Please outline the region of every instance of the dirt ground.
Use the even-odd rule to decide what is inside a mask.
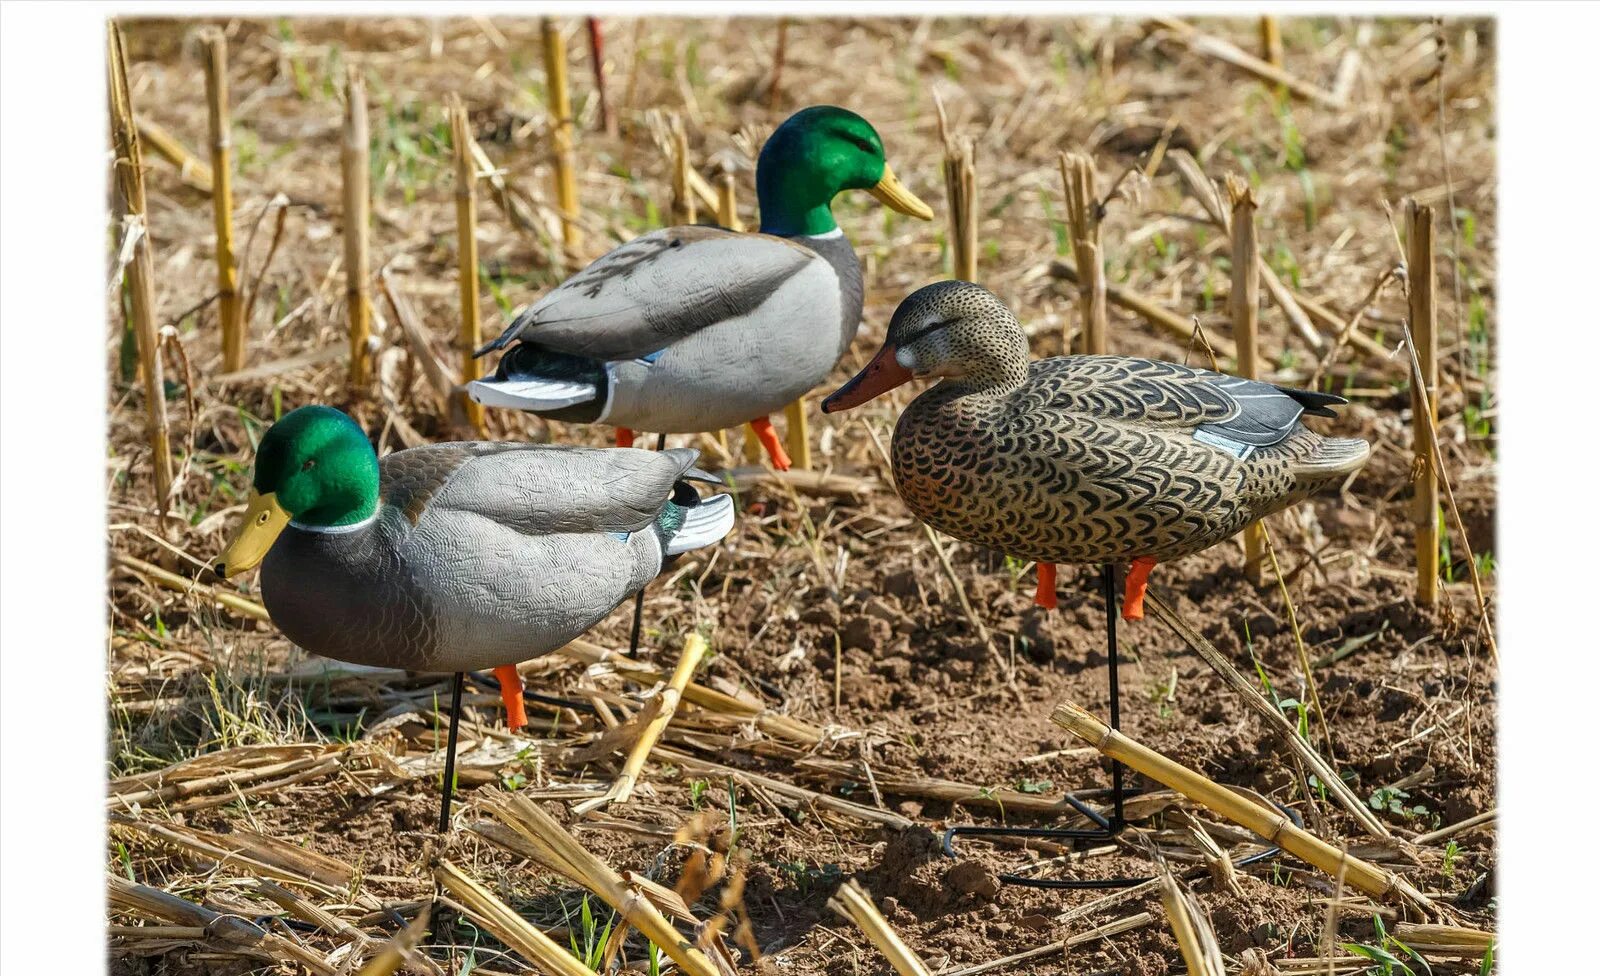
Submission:
[[[669,672],[691,630],[712,645],[696,682],[822,732],[804,743],[742,716],[696,707],[679,712],[637,798],[585,820],[567,807],[612,782],[622,755],[571,761],[599,732],[594,702],[625,718],[651,685],[556,655],[523,666],[530,687],[580,706],[533,706],[533,727],[509,738],[492,686],[470,685],[455,829],[436,836],[444,676],[327,670],[240,607],[161,584],[155,565],[196,580],[241,511],[254,440],[277,413],[310,401],[338,404],[364,423],[381,451],[460,436],[379,297],[378,383],[368,392],[347,387],[339,145],[345,65],[369,79],[373,151],[373,263],[417,307],[439,361],[458,369],[454,194],[444,101],[459,93],[485,151],[535,221],[519,231],[482,188],[480,242],[486,334],[560,278],[538,20],[229,22],[238,216],[247,294],[272,249],[250,322],[250,372],[221,375],[210,202],[157,157],[148,171],[159,322],[175,329],[166,377],[182,481],[165,522],[154,513],[140,386],[132,381],[119,306],[109,308],[110,708],[108,882],[161,889],[353,966],[390,935],[435,895],[429,865],[444,856],[561,942],[582,936],[580,888],[500,843],[484,801],[502,791],[538,799],[608,865],[676,885],[697,842],[726,854],[744,885],[727,939],[741,972],[875,974],[893,971],[859,929],[827,907],[838,885],[854,878],[934,972],[961,970],[1149,913],[1149,922],[995,972],[1153,976],[1186,971],[1156,891],[1110,902],[1105,891],[1039,890],[997,880],[1053,853],[962,840],[958,860],[939,851],[947,826],[1065,824],[1064,792],[1102,803],[1109,766],[1049,719],[1064,699],[1104,716],[1110,704],[1098,571],[1062,567],[1059,610],[1033,608],[1033,568],[946,537],[936,545],[896,498],[879,449],[913,389],[836,418],[809,409],[815,464],[844,483],[738,478],[742,518],[723,547],[687,557],[648,590],[641,659]],[[1290,808],[1315,834],[1404,876],[1453,924],[1494,930],[1495,821],[1430,837],[1495,808],[1497,671],[1468,576],[1475,567],[1494,598],[1494,24],[1284,19],[1284,67],[1341,104],[1291,97],[1149,23],[1097,20],[791,21],[776,85],[777,20],[604,20],[608,92],[622,131],[601,132],[582,21],[568,22],[585,259],[664,220],[671,196],[664,119],[679,115],[702,173],[733,164],[744,221],[754,224],[753,151],[789,110],[814,102],[851,106],[877,126],[897,174],[940,213],[933,225],[887,214],[865,195],[841,197],[835,212],[863,259],[868,297],[863,332],[832,378],[842,382],[875,350],[898,298],[949,271],[935,93],[954,131],[977,140],[980,280],[1014,307],[1044,357],[1078,327],[1075,290],[1053,265],[1066,260],[1058,151],[1094,151],[1102,190],[1159,142],[1190,149],[1211,178],[1241,174],[1257,188],[1261,249],[1273,274],[1344,321],[1363,308],[1356,342],[1314,349],[1270,300],[1262,308],[1262,349],[1276,380],[1329,387],[1353,402],[1318,428],[1372,441],[1373,460],[1341,490],[1268,520],[1284,588],[1247,582],[1237,542],[1156,569],[1151,590],[1269,694],[1396,839],[1380,844],[1314,784],[1241,696],[1155,617],[1120,627],[1123,732],[1215,780]],[[1237,893],[1193,881],[1230,972],[1365,971],[1372,946],[1425,970],[1386,934],[1406,920],[1292,857],[1240,868]],[[1448,515],[1441,604],[1415,604],[1412,441],[1401,285],[1374,286],[1402,257],[1386,208],[1411,195],[1437,209],[1441,441],[1466,540]],[[1104,232],[1108,279],[1227,339],[1228,244],[1167,162],[1109,202]],[[1097,878],[1206,867],[1186,833],[1190,814],[1235,855],[1260,846],[1192,803],[1161,796],[1132,802],[1133,827],[1080,858],[1032,867],[1043,876]],[[302,972],[278,952],[230,944],[209,927],[120,904],[113,888],[112,973]],[[135,107],[195,151],[207,144],[198,21],[126,24]],[[527,962],[445,900],[420,950],[448,972],[528,972]],[[1180,360],[1205,356],[1113,304],[1112,351]],[[598,444],[610,433],[493,413],[490,436]],[[355,928],[321,932],[259,891],[270,876]],[[1197,20],[1195,28],[1257,52],[1256,22]],[[626,648],[631,617],[624,606],[586,637],[602,648]],[[1479,972],[1481,955],[1420,950],[1435,973]],[[726,908],[720,883],[691,905],[702,921]],[[784,784],[884,815],[830,810]],[[271,248],[277,194],[288,200],[280,247]],[[1295,624],[1316,686],[1305,686]],[[139,922],[184,930],[138,934]]]

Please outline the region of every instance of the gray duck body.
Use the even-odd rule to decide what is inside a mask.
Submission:
[[[661,525],[676,484],[696,459],[693,451],[598,450],[490,443],[462,443],[420,447],[380,459],[380,503],[374,516],[360,525],[330,530],[289,524],[266,555],[261,572],[262,595],[274,623],[297,645],[318,654],[354,663],[435,671],[477,670],[526,659],[562,646],[598,622],[660,572],[670,527]]]
[[[694,432],[733,427],[778,411],[823,381],[852,342],[861,323],[863,288],[859,259],[841,230],[813,237],[742,233],[709,226],[663,228],[616,248],[558,286],[523,313],[490,348],[517,344],[506,353],[492,379],[469,384],[469,393],[485,404],[522,407],[563,422],[596,422],[663,432]],[[577,392],[539,404],[541,392],[566,390],[561,381],[575,382]],[[531,398],[500,397],[497,391],[533,389]]]

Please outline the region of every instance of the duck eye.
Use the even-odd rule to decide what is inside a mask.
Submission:
[[[314,458],[309,458],[301,465],[301,471],[303,472],[311,470],[315,466],[316,462]]]

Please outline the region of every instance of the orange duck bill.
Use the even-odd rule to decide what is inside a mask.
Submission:
[[[831,413],[853,408],[911,380],[913,376],[912,372],[900,364],[895,356],[896,349],[895,345],[885,344],[867,365],[854,377],[824,400],[821,408],[824,413]]]

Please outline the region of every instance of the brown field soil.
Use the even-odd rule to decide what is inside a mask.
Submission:
[[[242,510],[254,440],[278,412],[320,401],[351,411],[385,451],[464,435],[435,399],[381,296],[375,389],[347,389],[339,146],[345,64],[368,76],[373,146],[373,261],[418,309],[438,360],[458,370],[454,202],[445,98],[459,93],[485,150],[536,222],[520,232],[479,186],[485,335],[561,277],[537,20],[230,22],[238,237],[253,288],[276,217],[257,220],[280,192],[289,202],[281,245],[257,289],[246,377],[221,376],[210,202],[146,149],[159,323],[175,330],[166,379],[181,481],[166,521],[154,514],[141,387],[131,381],[115,302],[107,332],[110,540],[108,873],[246,919],[352,971],[376,946],[293,918],[252,880],[267,875],[381,943],[435,896],[429,865],[443,855],[564,944],[584,897],[578,886],[485,836],[483,799],[500,789],[538,798],[609,866],[677,885],[694,839],[732,856],[747,934],[727,940],[741,972],[884,975],[892,970],[860,930],[826,906],[838,884],[855,878],[933,972],[981,964],[1148,911],[1151,923],[996,972],[1155,975],[1186,971],[1156,892],[1096,905],[1106,892],[1035,890],[995,879],[1054,852],[962,843],[960,861],[941,855],[938,835],[951,824],[1052,825],[1069,818],[1028,808],[1110,785],[1107,763],[1049,720],[1061,700],[1107,713],[1104,624],[1094,568],[1062,568],[1058,611],[1032,608],[1033,568],[946,537],[954,581],[895,494],[868,427],[885,443],[908,389],[838,418],[809,410],[816,466],[875,484],[859,495],[832,495],[778,481],[741,482],[739,523],[723,547],[689,555],[648,590],[642,658],[668,672],[691,630],[711,642],[697,682],[825,731],[821,743],[798,747],[735,717],[684,706],[663,743],[693,760],[652,760],[635,799],[585,820],[567,808],[613,780],[622,754],[573,763],[567,754],[597,738],[596,701],[620,719],[638,709],[649,686],[556,655],[523,666],[530,688],[585,704],[584,710],[531,704],[532,726],[511,738],[491,686],[470,685],[454,831],[436,836],[445,676],[327,670],[256,619],[158,583],[130,557],[197,579]],[[980,280],[1017,309],[1038,356],[1057,355],[1078,318],[1073,288],[1050,269],[1064,254],[1058,151],[1095,150],[1102,190],[1175,120],[1171,146],[1189,145],[1212,178],[1241,173],[1257,185],[1261,250],[1280,279],[1347,319],[1402,256],[1383,205],[1417,195],[1439,212],[1440,431],[1450,479],[1492,602],[1494,533],[1494,30],[1489,22],[1448,21],[1437,31],[1415,21],[1283,20],[1287,70],[1345,99],[1341,109],[1294,99],[1137,21],[792,21],[774,108],[769,107],[776,20],[605,20],[608,85],[622,134],[600,133],[582,22],[568,22],[585,260],[663,220],[671,198],[663,119],[681,115],[700,171],[734,164],[743,219],[754,224],[753,151],[789,110],[812,102],[848,105],[875,122],[898,175],[941,214],[933,225],[887,214],[864,194],[841,196],[835,212],[863,258],[868,298],[862,335],[835,372],[841,382],[875,349],[898,298],[949,271],[934,92],[945,102],[952,130],[977,139]],[[1130,737],[1215,779],[1293,809],[1314,833],[1403,875],[1454,924],[1494,929],[1495,822],[1415,845],[1414,838],[1495,809],[1497,676],[1452,521],[1441,605],[1414,603],[1411,440],[1406,358],[1345,347],[1327,365],[1264,298],[1262,353],[1280,383],[1326,377],[1353,402],[1320,428],[1373,441],[1373,459],[1346,487],[1268,520],[1322,707],[1305,733],[1399,841],[1379,845],[1307,780],[1256,713],[1157,619],[1121,625],[1123,729]],[[1307,957],[1335,955],[1338,973],[1365,970],[1344,944],[1383,945],[1370,900],[1290,857],[1239,870],[1240,894],[1193,882],[1231,972],[1304,972]],[[1227,338],[1228,243],[1166,164],[1108,205],[1104,236],[1109,281]],[[1298,722],[1309,695],[1282,592],[1244,580],[1240,545],[1231,543],[1156,569],[1151,587]],[[207,115],[193,20],[127,24],[134,101],[141,114],[202,152]],[[303,971],[183,921],[112,909],[111,972],[165,974]],[[1095,879],[1150,871],[1155,847],[1180,872],[1201,865],[1183,810],[1236,855],[1253,847],[1213,815],[1173,797],[1106,846],[1042,873]],[[445,972],[525,973],[529,964],[445,901],[421,950]],[[1112,351],[1182,360],[1203,356],[1114,305]],[[611,433],[491,412],[491,437],[603,444]],[[1386,284],[1358,328],[1377,345],[1398,349],[1406,298]],[[901,817],[911,826],[883,826],[760,786],[751,773]],[[625,606],[587,636],[594,645],[625,649],[631,617]],[[1199,29],[1257,51],[1254,21],[1200,21]],[[1434,973],[1479,972],[1481,954],[1424,953]],[[725,908],[719,883],[691,906],[703,921]],[[958,584],[992,639],[983,641],[957,599]],[[248,862],[217,851],[264,836]],[[125,928],[143,922],[190,928],[148,936]],[[645,942],[633,935],[624,954],[639,966]],[[199,782],[132,802],[134,791]]]

